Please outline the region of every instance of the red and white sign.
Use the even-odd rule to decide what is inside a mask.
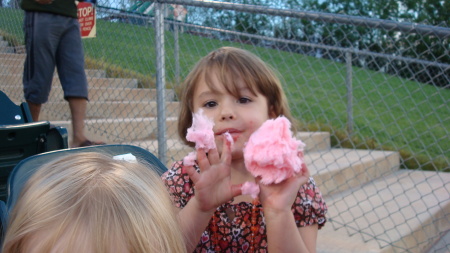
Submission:
[[[95,9],[93,4],[88,2],[79,2],[77,6],[78,12],[78,18],[80,25],[82,38],[89,38],[96,37],[96,16]]]

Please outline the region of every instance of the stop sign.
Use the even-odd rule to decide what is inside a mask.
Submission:
[[[95,37],[96,33],[96,25],[95,10],[94,5],[88,2],[79,2],[77,7],[78,9],[78,19],[80,24],[81,32],[81,36],[84,37]]]

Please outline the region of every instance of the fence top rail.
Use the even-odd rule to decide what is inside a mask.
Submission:
[[[427,66],[435,66],[446,70],[450,68],[450,64],[442,63],[431,61],[421,60],[412,58],[404,57],[397,55],[378,53],[362,50],[351,48],[346,48],[326,45],[322,45],[308,42],[297,41],[270,37],[228,30],[216,28],[206,27],[204,26],[186,23],[182,23],[170,20],[165,20],[166,23],[171,24],[175,24],[181,26],[218,32],[222,33],[231,34],[253,38],[257,39],[283,43],[290,44],[294,44],[302,46],[307,46],[313,48],[321,48],[327,50],[331,50],[354,53],[354,54],[371,56],[374,57],[382,57],[391,60],[398,60],[408,62],[413,62],[421,64]],[[154,20],[153,16],[138,14],[131,12],[118,9],[101,6],[97,6],[97,9],[102,12],[110,14],[117,14],[123,17],[131,17],[144,19],[149,21],[149,22]]]
[[[291,40],[275,38],[260,35],[248,34],[248,33],[232,31],[223,29],[213,28],[192,24],[182,23],[171,21],[166,21],[166,22],[175,24],[180,26],[189,27],[206,30],[242,36],[247,36],[245,37],[276,42],[281,42],[287,44],[293,44],[315,48],[321,48],[321,49],[338,51],[352,53],[359,55],[363,55],[375,57],[380,57],[385,58],[391,60],[397,60],[407,62],[413,62],[427,66],[433,66],[441,68],[445,70],[450,70],[450,64],[442,63],[431,61],[417,59],[390,54],[378,53],[350,48],[339,47],[333,46],[323,45],[314,43],[306,42]]]
[[[306,20],[318,21],[330,23],[347,24],[371,28],[381,28],[392,31],[398,31],[412,33],[429,36],[435,36],[441,38],[450,38],[450,28],[441,27],[407,22],[399,22],[395,21],[347,15],[326,13],[320,12],[285,9],[269,8],[264,6],[260,6],[244,4],[203,0],[156,0],[160,3],[177,4],[201,7],[232,10],[253,13],[257,13],[289,17],[293,17]]]

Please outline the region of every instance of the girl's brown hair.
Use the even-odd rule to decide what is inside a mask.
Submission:
[[[279,79],[276,75],[274,70],[257,56],[250,52],[242,49],[231,47],[223,47],[211,52],[200,60],[186,78],[182,86],[180,97],[180,102],[181,106],[179,114],[178,131],[179,136],[184,143],[190,146],[194,146],[194,144],[186,140],[187,129],[192,125],[192,121],[194,93],[198,83],[204,81],[212,90],[216,90],[211,81],[213,77],[217,78],[219,81],[229,93],[237,97],[239,96],[238,81],[244,82],[253,94],[259,93],[266,97],[268,103],[268,107],[273,111],[276,116],[282,115],[293,121],[287,100]],[[292,124],[294,128],[296,124]]]

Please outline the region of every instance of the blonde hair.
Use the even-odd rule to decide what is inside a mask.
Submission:
[[[186,140],[187,129],[192,125],[192,119],[194,94],[197,84],[204,80],[211,90],[216,90],[217,88],[213,86],[212,78],[216,77],[219,81],[229,93],[235,96],[239,96],[238,81],[243,81],[248,87],[253,94],[259,93],[266,97],[268,101],[268,106],[274,113],[277,116],[283,115],[293,122],[287,99],[279,79],[272,68],[251,52],[242,49],[231,47],[223,47],[211,52],[200,60],[186,78],[182,86],[180,96],[180,109],[178,123],[178,134],[182,141],[189,146],[193,146],[194,144]]]
[[[37,245],[31,245],[33,252],[50,252],[55,246],[59,246],[57,252],[74,252],[79,248],[89,249],[93,252],[118,252],[118,249],[123,249],[127,252],[186,252],[183,237],[175,216],[172,203],[160,177],[149,167],[141,163],[133,163],[115,160],[109,155],[92,152],[69,155],[42,166],[29,180],[20,195],[10,217],[10,221],[4,241],[3,252],[25,252],[30,241],[38,241]],[[36,240],[37,235],[41,240]]]

